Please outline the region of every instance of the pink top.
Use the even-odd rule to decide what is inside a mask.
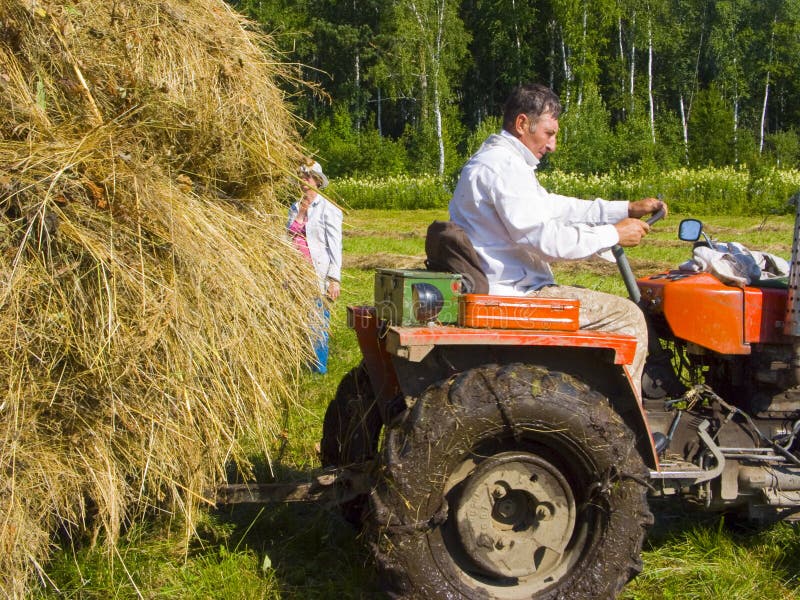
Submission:
[[[290,226],[288,231],[295,247],[309,262],[312,262],[311,256],[306,237],[306,229],[305,222],[301,223],[297,220],[294,220]]]

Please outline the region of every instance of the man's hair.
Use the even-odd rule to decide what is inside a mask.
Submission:
[[[518,115],[523,114],[527,115],[531,120],[535,124],[542,115],[549,114],[557,119],[560,115],[562,108],[558,96],[548,87],[541,84],[535,83],[522,85],[514,89],[506,101],[504,107],[503,128],[509,131],[513,131],[514,124]]]

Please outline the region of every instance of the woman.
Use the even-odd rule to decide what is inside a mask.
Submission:
[[[314,331],[315,336],[314,346],[316,361],[312,368],[317,373],[327,373],[329,310],[323,297],[329,301],[335,301],[340,295],[342,244],[342,211],[318,192],[328,186],[328,180],[318,162],[308,159],[299,168],[299,177],[301,181],[302,197],[290,207],[287,228],[295,246],[313,265],[319,281],[320,300],[318,304],[323,313],[323,327],[321,331]]]

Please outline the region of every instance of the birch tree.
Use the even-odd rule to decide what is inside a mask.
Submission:
[[[458,15],[458,2],[454,0],[395,0],[393,25],[395,34],[392,39],[389,51],[394,59],[395,68],[404,82],[411,87],[410,91],[417,101],[420,127],[432,126],[435,135],[437,156],[437,172],[440,176],[444,174],[446,166],[444,116],[445,107],[452,99],[453,84],[457,81],[456,75],[463,70],[463,62],[469,38]]]
[[[728,98],[733,108],[733,136],[735,156],[734,162],[738,162],[738,134],[742,99],[747,96],[747,87],[744,81],[743,61],[745,44],[747,44],[748,28],[746,8],[750,5],[750,0],[719,0],[715,5],[716,20],[710,34],[710,46],[717,71],[715,80],[724,97]]]
[[[543,25],[546,14],[541,12],[538,0],[463,0],[462,13],[465,25],[472,34],[469,54],[473,61],[466,78],[465,89],[471,89],[470,93],[464,95],[463,101],[469,124],[478,124],[489,114],[496,114],[513,86],[532,81],[549,82],[547,74],[550,64],[548,28]]]

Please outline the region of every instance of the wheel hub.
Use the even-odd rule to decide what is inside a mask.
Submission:
[[[526,453],[509,452],[496,455],[481,463],[470,476],[458,501],[456,516],[459,540],[467,554],[479,569],[492,576],[519,578],[536,574],[542,578],[560,564],[575,527],[576,517],[575,502],[570,486],[555,466],[538,456]]]

